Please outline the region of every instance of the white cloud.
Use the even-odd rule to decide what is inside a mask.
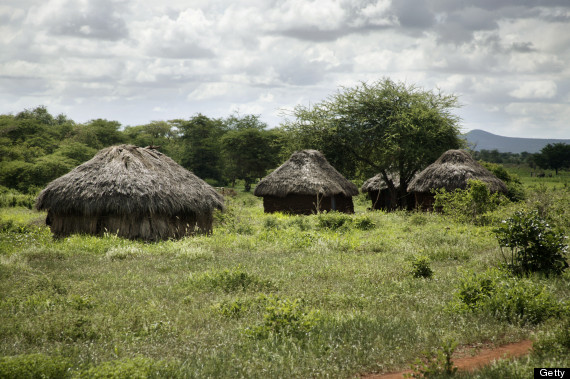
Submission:
[[[540,81],[536,81],[524,82],[519,85],[518,88],[510,92],[509,94],[514,97],[518,99],[551,99],[555,97],[557,93],[557,86],[555,82],[550,80],[542,80]]]
[[[166,2],[139,0],[3,0],[0,5],[0,112],[15,112],[45,103],[54,112],[66,111],[73,119],[112,118],[125,124],[146,123],[156,118],[156,109],[166,119],[185,117],[197,112],[221,118],[236,108],[261,114],[273,126],[280,122],[279,109],[319,102],[342,86],[350,86],[384,77],[459,94],[464,105],[460,112],[467,126],[483,128],[490,124],[499,131],[530,133],[538,125],[560,138],[562,120],[568,120],[568,113],[561,104],[567,104],[570,97],[570,44],[570,3],[560,0],[538,5],[506,0],[483,1],[477,4],[445,0],[245,0],[238,2],[223,0],[173,0]],[[541,107],[550,113],[529,112]]]

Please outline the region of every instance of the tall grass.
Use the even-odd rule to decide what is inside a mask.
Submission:
[[[547,333],[550,321],[534,324],[513,323],[474,312],[454,312],[451,307],[466,271],[478,272],[500,263],[499,247],[491,231],[492,227],[457,223],[443,215],[429,213],[366,211],[366,201],[357,200],[356,215],[326,214],[307,216],[264,214],[260,200],[242,192],[235,198],[229,199],[227,213],[217,214],[213,234],[157,243],[132,242],[109,235],[103,237],[75,236],[55,241],[41,221],[45,215],[20,208],[3,208],[0,212],[0,357],[0,368],[12,367],[60,373],[63,366],[69,376],[96,377],[102,375],[154,377],[346,377],[366,372],[384,372],[404,368],[425,350],[441,347],[442,341],[453,340],[461,345],[485,341],[502,343]],[[564,303],[570,295],[568,273],[551,280],[538,277],[527,279],[545,287],[553,298]],[[425,278],[410,274],[410,263],[419,256],[426,257],[433,274]]]

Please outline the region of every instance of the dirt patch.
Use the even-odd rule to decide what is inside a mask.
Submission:
[[[487,345],[467,346],[463,346],[457,349],[453,356],[453,362],[459,371],[471,371],[491,363],[495,360],[513,358],[523,356],[529,353],[532,348],[532,341],[528,340],[524,340],[519,342],[505,345],[498,347],[491,347]],[[400,379],[404,377],[404,374],[413,372],[410,369],[405,371],[383,374],[367,374],[360,376],[365,379]]]

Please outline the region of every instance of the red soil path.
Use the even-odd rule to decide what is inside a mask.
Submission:
[[[495,360],[502,359],[519,357],[528,354],[532,348],[532,341],[526,340],[494,348],[490,347],[476,348],[476,350],[469,346],[456,349],[453,358],[453,362],[459,371],[471,371],[491,363]],[[401,371],[401,372],[382,374],[368,374],[362,375],[362,379],[399,379],[404,378],[404,374],[411,374],[411,370]],[[472,356],[466,356],[474,352],[476,354]]]

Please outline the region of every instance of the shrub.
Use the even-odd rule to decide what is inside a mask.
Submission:
[[[411,274],[416,278],[431,278],[433,274],[433,271],[430,266],[431,261],[428,256],[423,255],[415,256],[411,263]]]
[[[539,215],[537,211],[524,212],[519,210],[511,217],[505,220],[494,232],[498,240],[506,267],[512,272],[519,275],[534,272],[542,273],[547,276],[551,274],[558,275],[569,267],[566,257],[568,247],[565,243],[566,237],[561,233],[557,232],[543,219]],[[506,255],[504,249],[509,250]]]
[[[560,304],[544,286],[540,286],[528,279],[510,278],[496,269],[492,269],[480,274],[468,274],[461,280],[458,291],[454,295],[460,304],[455,304],[460,311],[474,311],[487,312],[499,320],[514,324],[538,324],[549,318],[560,315],[564,306]]]
[[[491,163],[480,161],[481,164],[490,171],[497,177],[504,182],[507,187],[507,191],[506,196],[510,201],[516,202],[520,201],[525,200],[526,196],[523,186],[519,178],[516,174],[511,174],[501,165],[495,163]]]
[[[371,217],[365,216],[355,216],[353,219],[353,223],[356,229],[363,230],[369,230],[374,229],[376,225],[372,219],[369,218]]]
[[[373,220],[367,216],[354,216],[334,211],[333,212],[319,213],[317,217],[317,227],[321,229],[337,230],[343,228],[349,228],[352,226],[360,230],[368,230],[372,229],[376,226]]]
[[[472,310],[480,306],[485,300],[489,298],[496,289],[497,283],[502,274],[495,270],[488,270],[482,274],[466,273],[460,282],[458,291],[456,292],[456,296],[464,307],[470,310]]]
[[[527,279],[512,279],[501,282],[499,287],[493,293],[484,303],[484,307],[500,321],[506,321],[512,324],[538,324],[551,317],[556,316],[560,313],[561,309],[560,305],[556,299],[551,295],[544,286],[540,286]]]
[[[496,209],[505,202],[505,198],[498,193],[491,194],[485,183],[477,180],[469,180],[468,184],[468,188],[464,190],[458,189],[452,192],[448,192],[444,189],[435,190],[435,198],[434,207],[441,210],[444,214],[450,215],[455,221],[464,222],[485,223],[485,219],[483,215]]]
[[[279,336],[281,335],[302,338],[314,329],[319,319],[316,311],[306,309],[303,299],[280,299],[276,297],[268,297],[265,309],[263,324],[250,328],[246,329],[246,334],[255,338],[267,338],[270,336]]]
[[[52,378],[56,379],[65,378],[70,378],[71,363],[68,359],[63,357],[49,356],[41,354],[26,354],[23,355],[0,357],[0,379],[7,379],[35,378],[47,379]]]
[[[244,312],[248,310],[248,303],[242,299],[238,299],[230,302],[217,303],[214,307],[219,313],[225,317],[234,318],[240,318]]]

